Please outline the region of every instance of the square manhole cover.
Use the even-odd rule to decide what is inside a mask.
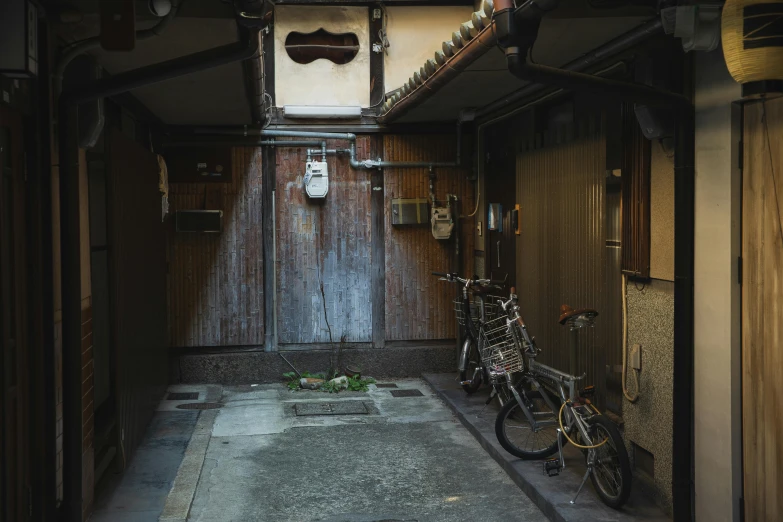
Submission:
[[[170,392],[167,397],[167,400],[177,401],[182,400],[198,400],[199,396],[199,392]]]
[[[403,389],[401,390],[391,390],[390,393],[395,397],[413,397],[424,396],[418,389]]]
[[[347,401],[334,403],[324,402],[308,402],[295,404],[295,411],[297,416],[334,415],[348,415],[367,414],[369,413],[364,403],[359,401]]]
[[[396,388],[398,387],[397,384],[391,383],[377,383],[375,384],[376,388]]]

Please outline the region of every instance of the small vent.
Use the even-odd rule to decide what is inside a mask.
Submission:
[[[428,205],[428,199],[424,198],[392,198],[391,203],[392,225],[398,226],[401,225],[412,225],[429,224],[430,219]]]
[[[212,210],[184,210],[176,212],[176,228],[177,232],[193,232],[218,233],[222,231],[222,211]]]
[[[651,452],[632,442],[634,461],[634,467],[637,472],[640,472],[648,476],[649,478],[654,479],[654,456]]]
[[[338,65],[347,64],[355,58],[360,49],[359,41],[355,33],[334,34],[320,28],[317,32],[310,33],[290,32],[286,38],[285,47],[288,56],[294,61],[301,64],[308,64],[319,59],[327,59]]]
[[[424,395],[417,389],[403,389],[401,390],[391,390],[390,392],[393,397],[418,397]]]

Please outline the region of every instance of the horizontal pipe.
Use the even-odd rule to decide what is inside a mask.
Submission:
[[[520,54],[521,49],[517,47],[509,47],[506,51],[507,63],[510,72],[521,79],[528,81],[580,92],[588,92],[601,96],[605,96],[628,102],[646,104],[652,106],[666,106],[691,107],[691,101],[683,95],[650,87],[646,85],[621,81],[545,66],[526,63],[524,56]]]
[[[561,70],[577,72],[582,72],[601,61],[608,59],[637,45],[656,35],[662,34],[663,28],[662,21],[657,17],[619,36],[563,66]],[[476,111],[476,118],[479,119],[492,114],[503,109],[507,106],[524,100],[543,90],[549,86],[539,83],[528,85],[481,108]]]
[[[203,51],[136,69],[94,82],[86,87],[75,88],[64,93],[67,103],[82,103],[123,93],[131,90],[185,75],[228,64],[252,58],[259,52],[258,30],[250,30],[244,34],[242,41]]]

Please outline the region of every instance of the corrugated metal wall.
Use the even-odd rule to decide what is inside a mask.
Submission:
[[[606,292],[615,286],[607,284],[606,209],[606,145],[601,123],[597,118],[561,128],[557,131],[536,136],[517,157],[517,197],[521,207],[521,235],[517,242],[518,292],[523,313],[542,352],[538,360],[564,370],[569,370],[569,332],[557,322],[560,305],[595,308],[600,312],[595,329],[580,330],[577,363],[579,373],[587,371],[586,384],[596,384],[598,404],[606,404],[606,365],[618,364],[619,345],[616,341],[617,318],[615,313],[606,313],[608,307],[617,308],[616,300],[607,298]]]
[[[276,205],[277,251],[278,343],[293,344],[339,342],[343,337],[350,342],[371,342],[372,321],[370,301],[371,256],[371,185],[369,171],[351,169],[346,157],[329,158],[329,193],[323,201],[311,200],[306,196],[303,184],[306,155],[304,149],[277,149]],[[369,157],[369,137],[359,137],[356,144],[359,157]],[[328,148],[345,147],[343,142],[328,142]]]
[[[455,285],[440,281],[431,275],[432,271],[455,271],[459,269],[454,253],[454,241],[437,241],[432,235],[429,225],[392,227],[390,198],[428,197],[429,169],[385,169],[384,174],[385,208],[386,308],[386,340],[454,339],[457,333],[452,303],[455,293]],[[451,161],[455,156],[455,141],[453,135],[401,136],[384,136],[384,154],[388,161],[413,161],[422,160]],[[438,202],[445,202],[446,194],[455,194],[459,199],[458,207],[464,215],[471,213],[475,204],[472,183],[467,180],[469,167],[435,170],[434,194]],[[473,274],[473,219],[461,220],[460,248],[462,274]],[[463,157],[469,157],[463,150]]]
[[[219,234],[174,233],[172,224],[169,239],[169,314],[171,346],[215,346],[262,345],[264,341],[264,295],[262,235],[261,148],[234,148],[232,153],[233,169],[231,183],[171,183],[170,188],[170,211],[193,209],[223,210],[223,232]]]

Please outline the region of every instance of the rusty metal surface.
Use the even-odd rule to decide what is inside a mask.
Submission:
[[[276,195],[277,229],[278,343],[337,343],[344,339],[349,342],[370,342],[372,333],[371,278],[371,186],[369,172],[351,169],[346,157],[329,158],[329,192],[324,200],[311,200],[306,196],[303,184],[306,155],[303,149],[278,149]],[[358,137],[357,151],[360,158],[368,157],[369,137]],[[327,141],[327,148],[345,148],[345,143]]]
[[[517,160],[517,198],[521,206],[521,234],[517,243],[518,294],[524,316],[542,352],[538,360],[565,371],[569,369],[569,332],[557,322],[560,305],[595,308],[600,312],[595,328],[580,331],[577,358],[578,373],[587,372],[586,384],[596,384],[596,400],[602,408],[606,402],[606,366],[619,364],[617,338],[618,323],[616,314],[620,295],[615,281],[608,283],[607,252],[605,175],[606,176],[605,139],[600,120],[590,120],[563,128],[558,131],[537,136],[524,147]],[[607,291],[617,292],[617,299],[607,297]],[[620,261],[612,251],[612,263]],[[615,275],[619,282],[619,269]]]
[[[465,274],[473,274],[473,218],[462,219],[459,245],[461,261],[457,263],[454,240],[438,241],[433,237],[429,226],[393,227],[389,201],[393,198],[409,198],[428,197],[429,171],[423,169],[386,169],[384,173],[386,283],[386,340],[454,339],[457,333],[451,302],[455,295],[455,286],[441,281],[431,275],[432,271],[459,271]],[[404,136],[386,135],[384,139],[384,157],[391,161],[411,161],[426,160],[449,161],[455,157],[455,143],[452,135],[410,135]],[[445,202],[446,194],[456,194],[459,199],[458,209],[464,214],[471,213],[475,204],[473,184],[466,179],[470,168],[466,166],[461,168],[437,169],[433,192],[440,202]],[[463,151],[462,158],[471,158],[470,154]]]
[[[171,226],[169,236],[169,317],[171,345],[177,347],[259,345],[264,343],[264,285],[262,231],[261,148],[237,148],[232,150],[233,170],[230,183],[171,183],[170,188],[170,211],[200,209],[223,210],[223,230],[221,234],[174,233]]]

